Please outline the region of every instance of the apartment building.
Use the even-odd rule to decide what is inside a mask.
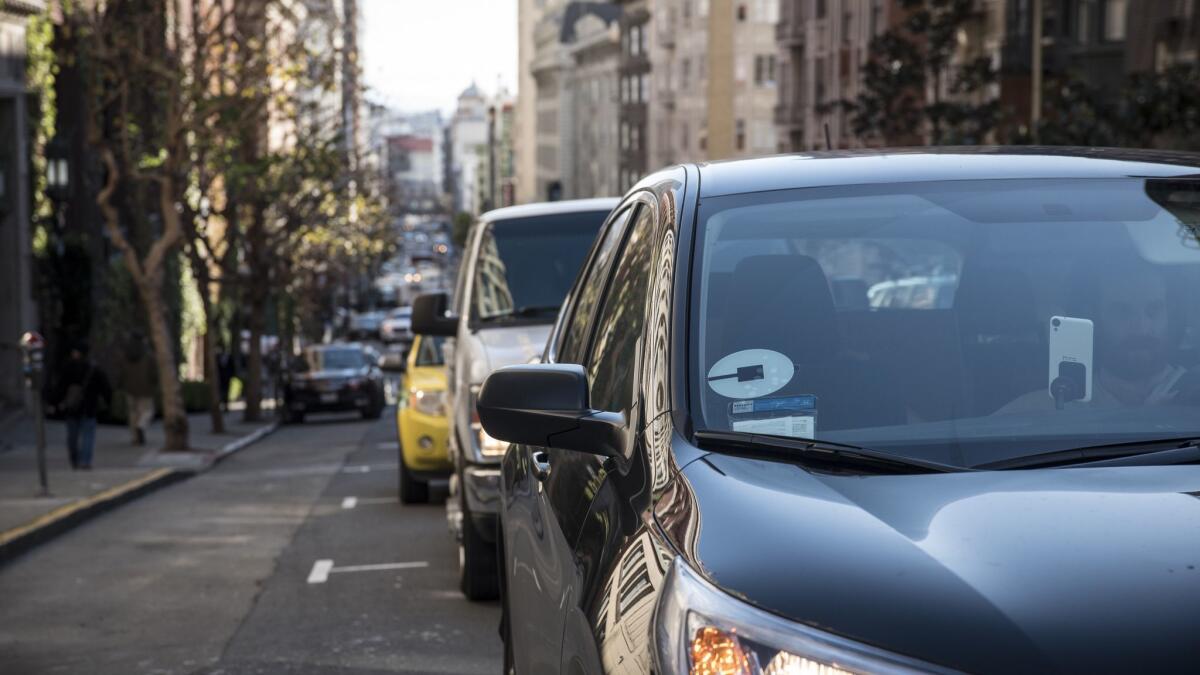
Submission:
[[[620,30],[621,50],[618,66],[618,98],[619,102],[618,123],[618,185],[621,192],[625,191],[655,167],[650,164],[648,149],[652,142],[648,133],[651,127],[650,115],[653,105],[651,74],[651,53],[653,49],[651,18],[658,0],[613,0],[621,7]]]
[[[22,370],[22,355],[18,345],[19,338],[26,331],[34,329],[36,322],[31,245],[29,153],[31,133],[28,123],[27,93],[25,79],[25,35],[27,18],[46,9],[43,3],[21,0],[0,6],[0,408],[21,405],[25,398]]]
[[[835,148],[860,147],[861,143],[854,137],[847,114],[829,105],[835,101],[856,99],[861,90],[861,68],[869,53],[869,45],[873,37],[887,30],[889,19],[898,16],[898,6],[894,0],[782,0],[775,34],[778,45],[778,98],[774,113],[778,136],[777,149],[784,152],[823,149],[828,145]]]
[[[622,11],[617,6],[592,3],[571,3],[564,18],[561,35],[570,56],[570,69],[567,74],[565,95],[571,99],[571,139],[574,145],[573,158],[566,175],[570,196],[580,198],[619,195],[619,84],[620,34],[618,21]]]

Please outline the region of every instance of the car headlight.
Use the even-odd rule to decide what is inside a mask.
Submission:
[[[429,390],[415,389],[412,393],[411,399],[413,408],[419,412],[431,416],[441,416],[445,414],[445,391],[441,390]]]
[[[801,675],[836,675],[856,673],[926,673],[944,670],[821,631],[768,613],[730,596],[704,580],[677,557],[670,567],[655,612],[654,629],[656,672],[666,675]]]
[[[483,429],[479,418],[476,405],[480,386],[475,384],[471,389],[470,409],[471,417],[471,428],[476,440],[476,448],[482,457],[493,458],[502,457],[507,451],[509,443],[492,437]]]

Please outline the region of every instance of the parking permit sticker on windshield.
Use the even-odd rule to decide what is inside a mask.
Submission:
[[[796,396],[737,401],[730,403],[730,422],[732,431],[803,438],[813,438],[816,430],[817,400],[815,395]]]
[[[771,350],[761,349],[751,349],[740,351],[727,355],[712,366],[707,377],[708,386],[718,394],[730,398],[759,398],[773,393],[787,385],[794,375],[794,367],[792,361],[785,355]]]

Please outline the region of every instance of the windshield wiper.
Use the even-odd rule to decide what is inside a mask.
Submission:
[[[1183,463],[1191,461],[1200,461],[1200,438],[1178,437],[1093,445],[1029,455],[977,465],[976,469],[997,470],[1058,467],[1063,466],[1128,466]]]
[[[514,318],[525,318],[545,316],[547,314],[557,315],[561,306],[524,306],[516,308],[510,311],[485,317],[481,317],[480,321],[484,322],[504,320]]]
[[[844,466],[866,466],[876,468],[904,469],[909,471],[916,469],[922,472],[955,472],[967,470],[959,467],[907,457],[860,446],[820,440],[728,431],[702,431],[695,432],[695,437],[699,445],[710,449],[726,451],[732,450],[795,459],[806,459]]]

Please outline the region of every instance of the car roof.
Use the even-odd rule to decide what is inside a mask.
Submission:
[[[1200,177],[1200,154],[1174,151],[1102,148],[1027,146],[970,146],[964,147],[910,148],[816,152],[698,164],[701,198],[772,190],[845,185],[959,180],[1064,178],[1177,177]]]
[[[510,219],[549,215],[595,211],[610,211],[618,205],[620,200],[615,197],[611,197],[534,203],[500,208],[487,212],[480,216],[480,220],[490,222]]]

